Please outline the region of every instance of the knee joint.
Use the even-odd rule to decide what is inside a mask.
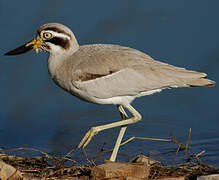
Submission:
[[[141,120],[142,118],[143,117],[139,114],[136,114],[133,118],[133,122],[135,123]]]

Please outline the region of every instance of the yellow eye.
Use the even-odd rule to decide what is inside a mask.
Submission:
[[[51,33],[49,32],[45,32],[42,34],[42,38],[46,40],[48,40],[52,38],[53,37]]]

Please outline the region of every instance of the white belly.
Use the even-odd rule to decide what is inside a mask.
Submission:
[[[118,105],[116,104],[125,105],[131,104],[131,103],[135,98],[139,97],[153,94],[157,92],[159,92],[163,89],[157,89],[144,92],[142,92],[139,94],[132,96],[119,96],[107,98],[103,99],[99,98],[89,95],[89,93],[83,91],[74,87],[75,86],[71,86],[71,94],[72,94],[77,97],[83,100],[97,104],[111,104]]]

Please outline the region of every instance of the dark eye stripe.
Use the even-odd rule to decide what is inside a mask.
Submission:
[[[70,40],[59,37],[53,37],[52,39],[46,40],[45,41],[45,42],[49,42],[53,44],[58,45],[65,49],[69,49],[70,45],[69,41]]]

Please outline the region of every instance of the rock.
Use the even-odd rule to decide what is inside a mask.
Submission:
[[[213,175],[200,176],[196,179],[198,180],[219,180],[219,174],[211,174]]]
[[[6,180],[23,180],[23,178],[20,172],[21,171],[19,171],[10,165],[6,164],[4,161],[0,160],[0,179],[4,180],[8,179]]]
[[[149,175],[149,173],[150,167],[144,164],[140,163],[128,163],[116,162],[112,162],[108,161],[107,163],[100,165],[99,165],[95,167],[91,170],[91,174],[92,180],[110,179],[111,180],[122,180],[127,179],[131,180],[131,179],[135,180],[139,180],[146,179]]]

